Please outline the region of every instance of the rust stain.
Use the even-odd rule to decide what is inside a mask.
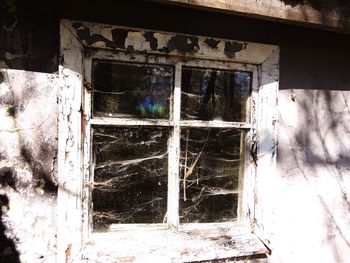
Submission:
[[[81,108],[81,128],[82,142],[82,144],[84,140],[85,128],[85,115],[83,110]]]
[[[83,84],[84,88],[89,92],[93,91],[94,89],[92,83],[89,82],[84,79]]]
[[[125,257],[118,257],[117,259],[117,263],[131,263],[135,261],[136,259],[136,257],[134,256],[127,256]]]
[[[69,244],[66,250],[65,251],[66,258],[65,263],[69,263],[69,259],[71,254],[71,250],[72,244]]]
[[[250,155],[252,159],[252,162],[256,165],[254,166],[258,166],[257,161],[258,163],[258,141],[254,141],[251,146],[250,151]]]
[[[256,255],[259,254],[267,254],[271,255],[271,250],[270,250],[266,248],[263,248],[258,250],[252,253]]]

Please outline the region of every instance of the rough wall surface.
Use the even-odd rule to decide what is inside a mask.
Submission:
[[[14,70],[1,70],[2,82],[0,86],[0,191],[1,209],[0,262],[52,262],[55,252],[55,224],[57,182],[56,178],[57,126],[57,106],[56,99],[57,79],[55,75]]]
[[[18,262],[20,257],[23,262],[53,262],[55,250],[55,234],[56,170],[55,156],[57,152],[56,132],[57,128],[56,75],[37,72],[56,72],[59,58],[58,51],[58,21],[61,17],[183,33],[281,45],[279,111],[278,180],[274,212],[270,219],[273,223],[271,262],[320,262],[335,263],[348,261],[350,248],[350,207],[349,203],[350,187],[350,133],[348,126],[350,115],[350,87],[349,36],[231,16],[201,11],[150,4],[131,5],[121,1],[113,7],[105,1],[90,3],[75,1],[66,9],[60,7],[69,5],[64,1],[34,1],[5,1],[0,4],[0,67],[20,70],[2,70],[4,78],[0,88],[0,199],[2,209],[0,213],[0,262]]]
[[[350,178],[349,174],[350,170],[350,133],[349,128],[350,114],[349,105],[350,91],[320,90],[314,90],[284,90],[279,92],[279,143],[278,162],[279,172],[277,199],[275,211],[272,219],[275,223],[272,262],[347,262],[350,256]]]

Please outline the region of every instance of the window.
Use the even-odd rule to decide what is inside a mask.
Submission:
[[[59,148],[59,228],[63,232],[58,239],[58,251],[62,251],[72,244],[77,247],[76,253],[92,238],[100,243],[114,239],[119,243],[126,240],[125,245],[128,249],[110,248],[117,256],[132,247],[134,255],[140,246],[133,243],[140,234],[131,234],[131,229],[158,230],[151,235],[159,235],[147,249],[162,254],[164,240],[174,240],[176,246],[166,256],[183,260],[227,258],[267,252],[259,240],[251,234],[251,226],[255,224],[257,232],[262,228],[264,210],[256,206],[256,198],[263,194],[261,201],[267,203],[266,187],[257,187],[262,177],[268,170],[274,175],[275,151],[275,111],[278,86],[278,48],[273,46],[155,32],[70,21],[62,21],[61,26],[62,53],[64,60],[60,73],[63,85],[60,97]],[[203,246],[215,247],[215,256]],[[271,183],[271,176],[264,176],[267,183]],[[221,240],[223,236],[229,237],[230,242]]]
[[[251,108],[250,98],[256,66],[233,63],[207,62],[194,59],[191,63],[155,56],[151,63],[144,63],[146,56],[130,52],[122,58],[118,52],[114,53],[115,60],[106,60],[105,56],[111,54],[99,51],[86,60],[86,74],[92,73],[92,90],[85,95],[88,99],[85,112],[91,112],[91,132],[92,148],[90,160],[93,165],[90,178],[92,185],[90,197],[92,204],[90,212],[94,231],[106,231],[117,228],[121,224],[162,224],[177,227],[183,223],[212,223],[233,221],[239,217],[238,210],[240,204],[246,149],[246,135],[251,126],[250,121]]]

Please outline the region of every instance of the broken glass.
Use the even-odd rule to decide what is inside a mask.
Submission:
[[[93,106],[93,116],[105,116],[127,118],[140,118],[169,119],[169,111],[170,99],[173,88],[173,67],[169,66],[135,63],[130,63],[109,61],[93,60],[93,90],[92,94]]]
[[[237,218],[238,197],[239,187],[239,176],[242,162],[241,145],[242,131],[236,129],[194,128],[188,128],[181,131],[180,179],[180,223],[186,223],[221,222],[231,220]]]
[[[94,129],[93,135],[94,171],[94,184],[92,193],[93,213],[92,213],[94,231],[100,231],[107,230],[111,224],[144,223],[163,223],[167,207],[167,163],[168,157],[167,152],[168,128],[148,127],[149,128],[125,127],[99,127]]]
[[[182,71],[181,118],[187,120],[214,120],[231,121],[246,122],[249,114],[247,110],[248,99],[251,93],[251,72],[196,68],[190,67],[183,67]]]

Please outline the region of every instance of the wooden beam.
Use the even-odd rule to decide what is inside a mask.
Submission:
[[[146,0],[149,1],[198,8],[233,13],[239,15],[254,17],[267,20],[271,20],[314,27],[336,31],[350,33],[350,6],[346,6],[339,4],[337,0],[331,2],[326,0],[320,0],[318,5],[313,4],[306,0],[222,0]]]

